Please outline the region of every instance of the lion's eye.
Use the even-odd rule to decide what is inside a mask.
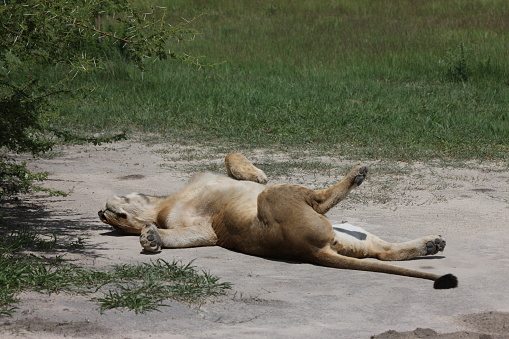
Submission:
[[[116,216],[119,218],[126,219],[127,217],[128,216],[124,213],[116,213]]]

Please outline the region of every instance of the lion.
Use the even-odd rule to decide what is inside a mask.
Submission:
[[[227,176],[210,173],[195,174],[183,189],[176,193],[166,196],[152,196],[133,192],[125,196],[115,196],[107,200],[104,206],[98,213],[100,220],[124,234],[140,235],[140,243],[144,251],[157,253],[163,248],[182,248],[198,246],[218,246],[250,255],[303,262],[334,268],[379,272],[432,280],[436,289],[457,288],[457,279],[453,274],[440,275],[391,265],[382,261],[407,260],[422,256],[433,255],[444,250],[447,241],[440,235],[432,235],[401,243],[387,242],[361,228],[348,224],[333,225],[324,215],[345,198],[351,190],[361,185],[368,173],[368,166],[356,164],[346,176],[336,184],[326,189],[315,190],[292,184],[267,185],[267,176],[241,153],[233,153],[226,156],[225,161]],[[375,258],[380,260],[362,260],[367,258]]]

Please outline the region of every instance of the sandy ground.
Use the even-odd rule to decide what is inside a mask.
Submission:
[[[441,234],[447,238],[447,250],[436,256],[396,263],[401,266],[441,273],[453,273],[459,278],[459,287],[451,290],[433,290],[431,281],[367,272],[347,271],[253,257],[215,247],[166,250],[155,256],[142,255],[137,237],[120,237],[97,219],[97,211],[108,197],[133,191],[161,195],[173,192],[184,185],[193,168],[202,168],[211,164],[220,168],[222,153],[210,161],[208,149],[164,144],[147,145],[140,142],[125,141],[114,145],[69,147],[58,150],[52,158],[30,160],[31,169],[50,171],[50,179],[45,185],[54,189],[73,190],[70,196],[49,198],[38,195],[31,199],[5,204],[0,209],[10,217],[18,217],[44,232],[57,231],[61,238],[73,240],[80,236],[88,240],[85,249],[67,255],[82,265],[103,268],[113,264],[144,262],[157,258],[187,262],[194,260],[194,266],[235,284],[228,295],[210,300],[201,306],[193,306],[172,302],[160,311],[138,315],[131,311],[113,310],[99,314],[97,305],[87,297],[62,293],[49,295],[32,292],[20,294],[19,309],[12,318],[0,317],[0,337],[57,338],[278,338],[509,338],[509,224],[509,170],[507,164],[487,163],[465,163],[460,166],[429,164],[386,163],[365,161],[370,167],[369,177],[361,187],[327,216],[334,222],[346,221],[364,228],[390,241],[402,241],[430,234]],[[272,176],[271,183],[287,182],[320,188],[333,182],[355,162],[338,159],[313,157],[302,153],[295,159],[332,164],[327,171],[307,170],[280,171],[278,176]],[[287,155],[257,150],[246,155],[269,173],[273,163],[289,161]]]

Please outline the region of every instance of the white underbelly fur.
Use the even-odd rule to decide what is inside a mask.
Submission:
[[[339,242],[345,246],[350,246],[354,247],[361,241],[370,241],[369,236],[371,235],[367,231],[360,227],[355,226],[347,223],[340,224],[333,224],[332,226],[334,230],[335,234],[335,241]]]

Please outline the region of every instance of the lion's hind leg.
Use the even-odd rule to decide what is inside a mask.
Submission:
[[[360,186],[367,176],[368,171],[368,167],[362,164],[358,164],[352,168],[350,172],[338,183],[327,189],[313,191],[315,192],[310,196],[314,201],[313,207],[316,212],[321,214],[325,214],[333,207],[343,200],[353,188]]]
[[[338,253],[346,256],[358,258],[375,258],[386,261],[408,260],[417,257],[429,255],[433,255],[444,250],[446,243],[445,239],[438,235],[433,235],[406,242],[398,243],[393,243],[387,242],[359,227],[348,224],[336,224],[332,226],[335,233],[334,243],[330,246]]]
[[[446,245],[446,241],[441,235],[431,235],[410,241],[399,243],[384,243],[383,250],[378,253],[377,258],[381,260],[393,261],[396,260],[407,260],[423,256],[433,255],[443,251]]]
[[[252,164],[246,157],[239,153],[233,153],[225,156],[225,164],[228,176],[235,179],[239,180],[243,180],[256,182],[262,184],[267,184],[267,177],[263,171]]]

